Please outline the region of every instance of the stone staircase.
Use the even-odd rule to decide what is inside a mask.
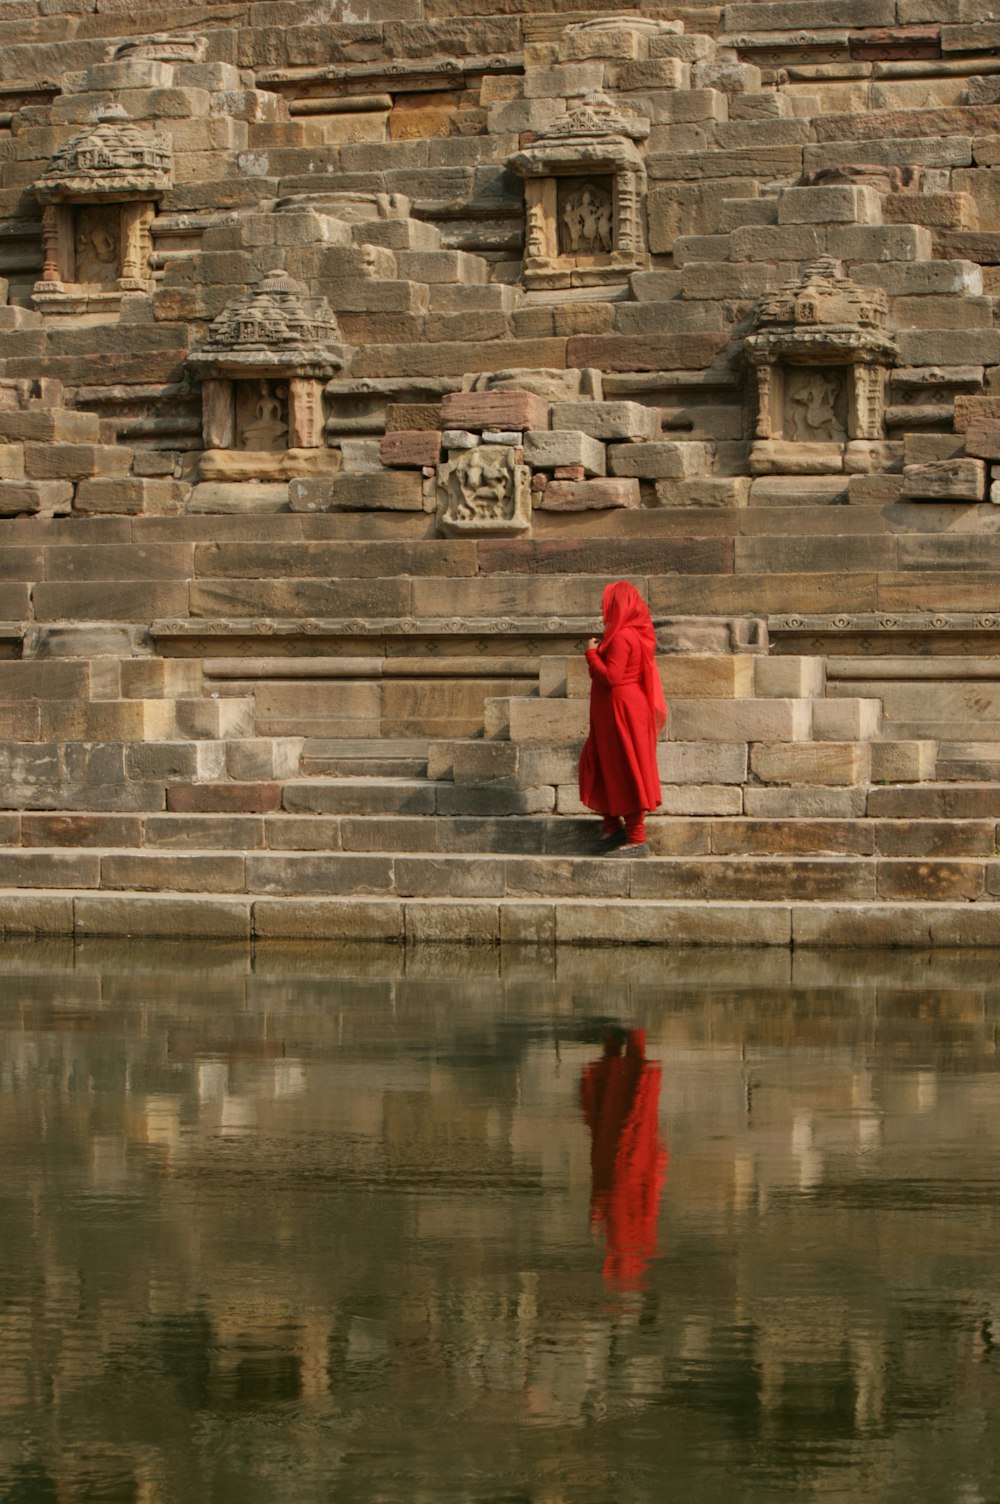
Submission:
[[[21,656],[0,661],[4,791],[0,827],[0,931],[392,940],[731,942],[762,944],[991,944],[1000,932],[1000,791],[925,734],[935,718],[896,720],[889,659],[767,651],[692,651],[723,636],[723,620],[663,618],[661,670],[672,716],[659,752],[665,804],[649,822],[651,857],[641,863],[593,855],[595,820],[580,810],[575,783],[577,751],[586,728],[588,680],[578,645],[597,626],[591,611],[607,576],[586,571],[609,547],[530,545],[539,574],[471,573],[438,574],[443,549],[480,571],[503,545],[408,544],[409,574],[340,575],[322,582],[327,610],[363,581],[396,615],[314,616],[309,588],[334,561],[307,548],[200,554],[206,566],[229,574],[199,574],[191,519],[161,519],[156,554],[137,518],[129,546],[107,544],[85,526],[65,554],[56,522],[22,524],[4,569],[41,572],[21,581],[30,612],[5,639]],[[146,628],[125,613],[141,582],[127,579],[128,566],[152,573],[151,592],[171,588],[168,550],[178,550],[173,611]],[[338,540],[338,564],[373,571],[391,557],[375,542]],[[941,686],[988,669],[988,660],[940,660]],[[46,588],[60,569],[87,584],[58,606]],[[642,581],[662,601],[689,577],[649,573]],[[301,530],[301,518],[267,518],[272,535]],[[729,634],[763,649],[761,633],[731,622]],[[993,702],[988,695],[969,708],[988,728]],[[246,527],[244,519],[212,519],[221,534]],[[646,567],[665,556],[639,540]],[[743,597],[734,573],[726,606]]]

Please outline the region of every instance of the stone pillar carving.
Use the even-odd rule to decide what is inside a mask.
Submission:
[[[234,400],[233,385],[232,381],[208,378],[202,381],[202,418],[203,440],[206,449],[232,449],[235,445]]]

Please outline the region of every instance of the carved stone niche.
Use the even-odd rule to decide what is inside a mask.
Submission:
[[[203,341],[190,352],[185,365],[201,380],[204,453],[200,462],[200,480],[284,480],[290,477],[337,473],[341,453],[325,448],[323,397],[324,382],[343,371],[350,357],[327,299],[307,296],[304,288],[279,268],[267,274],[253,290],[229,304],[210,325]]]
[[[70,139],[55,153],[33,191],[43,206],[42,228],[44,253],[42,276],[33,288],[32,302],[40,311],[56,313],[115,312],[125,292],[148,292],[152,286],[150,264],[150,228],[159,199],[171,185],[171,141],[165,133],[136,126],[116,107],[103,113],[94,125]]]
[[[798,279],[759,299],[753,314],[753,331],[745,341],[744,354],[752,373],[753,443],[749,465],[753,474],[799,474],[836,473],[857,467],[864,452],[874,452],[884,439],[886,377],[897,356],[894,340],[884,331],[888,309],[886,295],[879,289],[863,287],[847,279],[839,262],[825,256],[803,268]]]
[[[638,144],[649,135],[649,120],[619,111],[603,94],[589,94],[577,109],[553,123],[530,144],[509,158],[506,165],[525,180],[525,224],[524,285],[529,289],[616,284],[649,263],[644,226],[645,168]]]
[[[516,536],[530,530],[532,514],[529,467],[518,461],[520,451],[511,446],[485,443],[451,453],[448,461],[438,467],[437,530],[445,536],[504,537]]]

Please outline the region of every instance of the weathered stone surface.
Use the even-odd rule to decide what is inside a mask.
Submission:
[[[611,479],[602,479],[573,481],[553,480],[548,483],[535,502],[536,507],[547,511],[576,512],[614,508],[638,508],[640,504],[640,488],[638,479],[619,478]]]
[[[548,428],[548,402],[531,391],[494,390],[481,392],[460,392],[448,393],[442,398],[441,409],[442,426],[449,428],[468,429],[480,432],[484,429],[512,430],[543,429]]]
[[[970,458],[935,461],[923,464],[904,466],[902,496],[913,499],[969,501],[977,502],[983,500],[986,488],[985,466],[982,460]]]

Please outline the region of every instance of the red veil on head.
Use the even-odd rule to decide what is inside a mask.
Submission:
[[[656,732],[661,730],[667,718],[667,711],[660,678],[655,661],[656,645],[655,632],[648,608],[636,588],[628,581],[618,581],[606,586],[602,598],[602,611],[604,630],[601,645],[602,654],[617,633],[627,628],[635,632],[639,638],[642,651],[642,684],[653,716]]]

